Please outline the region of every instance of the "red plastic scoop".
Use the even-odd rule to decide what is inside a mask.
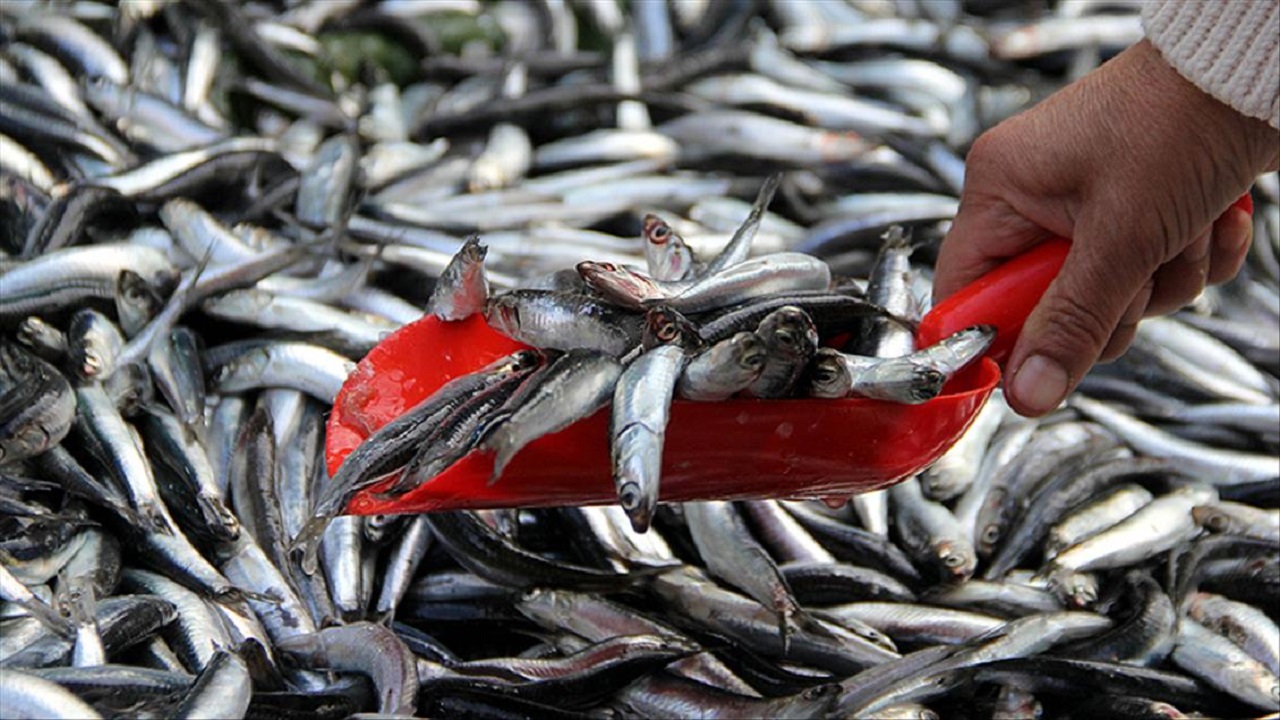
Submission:
[[[1051,240],[1002,265],[935,307],[922,321],[916,337],[922,347],[973,324],[995,324],[999,333],[987,357],[955,376],[939,397],[918,406],[864,399],[733,400],[716,403],[674,401],[666,435],[661,492],[661,501],[761,498],[815,498],[851,495],[884,487],[921,470],[945,452],[967,428],[1001,378],[997,363],[1005,360],[1025,320],[1059,270],[1070,246],[1066,240]],[[381,485],[355,496],[348,509],[351,514],[389,514],[464,509],[604,504],[616,502],[608,449],[607,408],[555,434],[536,440],[517,454],[496,485],[488,486],[493,460],[487,455],[474,451],[440,475],[392,502],[372,497]],[[371,433],[431,394],[445,382],[526,346],[489,328],[481,316],[450,324],[429,316],[397,331],[372,350],[359,364],[338,395],[327,429],[327,461],[330,474]]]

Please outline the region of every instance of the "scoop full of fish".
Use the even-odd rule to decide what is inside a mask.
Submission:
[[[665,440],[673,398],[715,403],[736,396],[761,399],[800,397],[835,399],[854,396],[918,405],[936,397],[950,378],[982,355],[995,337],[995,328],[978,326],[960,331],[927,348],[914,349],[913,329],[920,316],[909,284],[911,247],[901,227],[892,227],[865,291],[833,289],[830,271],[823,260],[800,253],[771,253],[748,259],[750,242],[777,187],[778,175],[767,179],[747,217],[718,256],[699,264],[684,241],[660,218],[647,214],[642,225],[647,271],[593,261],[578,262],[575,275],[553,274],[548,281],[557,289],[522,289],[489,298],[483,263],[485,249],[474,236],[466,240],[437,283],[427,311],[443,322],[460,322],[482,312],[488,325],[528,346],[450,381],[371,434],[343,460],[319,501],[304,541],[314,543],[329,519],[347,507],[356,494],[377,484],[374,498],[393,501],[434,478],[475,449],[493,455],[492,485],[522,447],[609,407],[608,440],[616,496],[636,532],[646,532],[658,502]],[[347,387],[337,400],[341,406],[347,392],[366,397],[377,390]],[[822,346],[839,338],[862,355]],[[741,431],[731,423],[721,432]]]
[[[1060,411],[1038,421],[1015,417],[995,395],[953,448],[915,478],[829,507],[818,500],[651,503],[666,404],[788,392],[833,405],[854,389],[915,401],[930,393],[903,325],[928,310],[932,259],[958,204],[966,149],[976,136],[1142,37],[1136,8],[1126,2],[762,2],[184,1],[8,0],[0,4],[0,717],[784,717],[788,718],[1253,717],[1279,710],[1280,636],[1280,177],[1266,174],[1255,183],[1254,243],[1241,275],[1170,317],[1144,321],[1127,356],[1093,371]],[[511,472],[548,431],[595,403],[615,414],[621,505],[335,517],[321,528],[314,559],[295,548],[337,487],[325,463],[325,416],[360,357],[428,311],[483,320],[532,348],[464,381],[466,413],[422,418],[429,428],[490,447]],[[426,481],[460,446],[443,438],[376,457],[387,483]],[[880,374],[905,362],[914,370],[901,386]],[[782,346],[809,358],[777,364]]]

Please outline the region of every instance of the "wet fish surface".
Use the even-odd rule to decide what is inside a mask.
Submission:
[[[1255,183],[1253,244],[1240,275],[1165,318],[1144,320],[1127,356],[1094,369],[1060,411],[1035,422],[1014,416],[997,392],[958,445],[914,479],[854,499],[670,502],[663,497],[665,419],[679,402],[928,402],[992,341],[989,328],[972,327],[932,347],[915,347],[913,329],[928,306],[934,260],[959,203],[966,151],[976,137],[1142,37],[1135,2],[613,2],[484,3],[476,1],[0,2],[0,717],[664,717],[899,718],[1257,717],[1280,712],[1280,179],[1272,172]],[[472,452],[495,455],[495,482],[509,483],[537,440],[596,413],[612,417],[617,505],[359,517],[341,514],[355,492],[408,492]],[[325,452],[327,416],[347,377],[382,338],[429,315],[429,322],[483,323],[531,347],[457,383],[378,430],[331,475]]]

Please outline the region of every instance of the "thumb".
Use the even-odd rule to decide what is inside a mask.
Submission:
[[[1115,331],[1154,270],[1150,258],[1142,258],[1136,243],[1114,238],[1111,233],[1080,233],[1074,241],[1062,269],[1029,317],[1010,358],[1006,395],[1015,412],[1028,416],[1039,416],[1054,410],[1097,361]]]

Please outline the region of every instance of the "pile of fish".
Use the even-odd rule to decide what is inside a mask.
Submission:
[[[994,397],[956,447],[916,478],[842,503],[771,501],[656,504],[652,425],[615,425],[637,495],[631,505],[333,518],[322,502],[344,486],[324,468],[325,415],[355,362],[392,331],[425,315],[473,315],[540,349],[511,359],[509,371],[541,376],[488,424],[404,447],[375,474],[414,464],[409,482],[426,480],[465,440],[509,455],[562,420],[568,389],[640,418],[655,402],[617,402],[631,368],[667,363],[658,405],[677,394],[712,402],[745,390],[712,362],[771,363],[775,355],[720,349],[767,342],[773,322],[832,340],[814,296],[859,309],[849,343],[788,365],[783,393],[841,397],[883,384],[854,385],[849,357],[877,366],[912,355],[910,320],[928,310],[932,260],[958,204],[965,150],[978,134],[1141,38],[1134,2],[830,2],[331,0],[288,2],[7,0],[0,15],[0,717],[793,717],[1248,717],[1280,711],[1280,176],[1256,181],[1253,249],[1241,275],[1168,318],[1144,321],[1127,356],[1095,370],[1056,414],[1027,421]],[[569,341],[542,334],[568,297],[602,306]],[[493,412],[515,387],[506,374],[502,392],[473,392]],[[594,390],[574,381],[584,364],[603,369]],[[737,268],[757,271],[745,285],[720,282]],[[319,526],[314,564],[298,544]],[[724,285],[759,293],[721,297]]]

